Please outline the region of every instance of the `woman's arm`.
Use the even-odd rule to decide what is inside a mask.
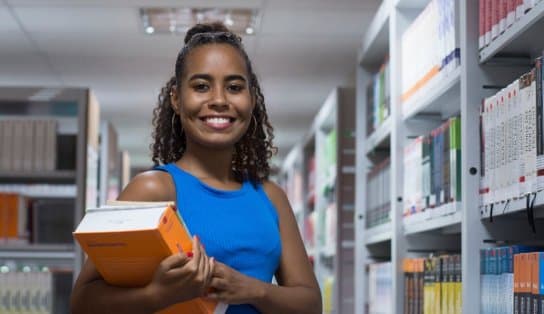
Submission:
[[[138,288],[121,288],[108,285],[97,271],[92,261],[87,260],[75,284],[71,298],[71,313],[76,314],[113,313],[137,313],[147,314],[155,312],[171,304],[191,299],[202,295],[209,283],[213,269],[213,261],[209,260],[198,242],[194,239],[194,254],[191,259],[184,253],[171,256],[162,261],[157,270],[151,283],[144,287]],[[164,178],[165,174],[157,172],[149,172],[136,176],[120,195],[119,200],[144,201],[160,201],[171,200],[168,194],[171,190]]]
[[[321,293],[303,244],[294,215],[284,192],[277,185],[270,183],[264,183],[265,190],[278,212],[282,245],[282,251],[279,268],[276,274],[276,279],[279,285],[272,285],[244,275],[220,263],[216,262],[214,277],[211,285],[219,291],[209,296],[215,299],[228,303],[248,303],[253,305],[264,314],[269,313],[322,313]]]

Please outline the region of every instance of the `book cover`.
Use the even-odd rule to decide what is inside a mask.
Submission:
[[[159,263],[165,258],[180,251],[187,252],[192,251],[191,236],[173,204],[145,205],[133,203],[123,205],[111,206],[95,209],[88,209],[84,217],[73,234],[75,238],[92,261],[101,275],[108,284],[121,287],[141,287],[149,283]],[[173,305],[161,311],[160,314],[188,313],[224,313],[227,305],[200,298]]]

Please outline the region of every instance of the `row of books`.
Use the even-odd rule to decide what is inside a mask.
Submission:
[[[455,0],[431,0],[422,12],[406,30],[402,35],[401,44],[401,74],[402,102],[406,101],[431,79],[439,74],[444,75],[451,72],[459,66],[460,62],[459,37],[457,24],[459,19],[457,15],[459,2]]]
[[[405,217],[437,208],[449,203],[459,202],[461,198],[461,121],[459,117],[452,117],[428,135],[418,137],[405,147],[404,156],[404,179],[403,196],[404,206],[403,213]]]
[[[52,119],[9,118],[0,120],[0,158],[0,172],[37,172],[41,171],[50,172],[56,170],[71,170],[75,169],[75,161],[77,141],[77,136],[74,134],[58,134],[58,120]]]
[[[482,166],[480,192],[482,205],[486,205],[508,200],[544,189],[544,170],[543,95],[542,88],[542,57],[538,57],[534,68],[501,90],[496,94],[484,100],[480,112],[481,160]]]
[[[0,192],[0,242],[4,245],[49,244],[73,244],[72,234],[74,220],[75,204],[74,199],[34,199],[25,197],[21,194]]]
[[[366,116],[367,114],[367,135],[369,135],[377,129],[390,115],[390,67],[388,57],[380,67],[379,72],[373,75],[372,78],[368,84],[366,89],[367,109]]]
[[[538,314],[543,313],[544,308],[542,303],[544,291],[544,252],[537,252],[538,248],[518,245],[512,246],[484,249],[480,251],[481,285],[481,313],[486,314]]]
[[[46,267],[41,267],[22,265],[18,265],[14,263],[4,264],[0,263],[0,313],[7,314],[69,314],[69,301],[72,284],[72,273],[65,271],[52,271]]]
[[[504,31],[513,25],[529,11],[535,7],[541,0],[479,0],[479,48],[481,49],[489,45],[494,40],[500,36]]]
[[[369,285],[368,296],[368,314],[392,314],[392,309],[393,295],[392,284],[393,268],[391,262],[380,262],[376,263],[372,263],[368,265],[368,279]]]
[[[390,168],[390,159],[386,158],[381,162],[374,166],[371,171],[367,174],[366,219],[366,228],[371,228],[386,223],[390,221],[390,211],[391,207],[390,198],[391,173]]]
[[[462,312],[462,297],[461,288],[462,284],[461,275],[461,255],[442,255],[426,258],[408,258],[403,260],[403,268],[405,280],[404,301],[404,314],[436,314],[451,313],[456,314]]]
[[[330,203],[325,210],[319,211],[319,227],[318,240],[320,245],[323,249],[322,253],[328,256],[332,256],[336,253],[337,215],[337,207],[335,203]]]

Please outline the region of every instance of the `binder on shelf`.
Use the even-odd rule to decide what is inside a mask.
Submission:
[[[159,263],[165,258],[181,251],[189,253],[192,249],[191,236],[173,204],[159,203],[155,205],[144,204],[140,205],[118,205],[88,210],[73,235],[93,262],[105,281],[114,286],[129,287],[144,286],[150,281]],[[173,313],[225,313],[227,305],[202,298],[198,298],[185,302],[176,304],[161,311],[160,314]],[[146,258],[142,258],[142,250],[146,251]]]

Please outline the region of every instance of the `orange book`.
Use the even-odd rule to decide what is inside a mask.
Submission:
[[[23,196],[13,193],[0,193],[0,240],[4,240],[10,243],[16,244],[20,242],[26,243],[28,239],[28,234],[26,230],[27,216],[27,211],[26,202]]]
[[[162,260],[171,255],[182,251],[187,252],[192,251],[191,236],[173,204],[161,203],[148,203],[134,204],[128,205],[109,206],[97,209],[88,209],[83,219],[73,234],[76,239],[92,261],[101,275],[108,284],[121,287],[142,287],[149,283],[157,267]],[[173,305],[159,312],[161,314],[198,313],[225,313],[227,305],[202,298],[199,298]]]
[[[529,257],[530,261],[531,269],[531,290],[530,305],[531,313],[538,313],[539,299],[539,252],[532,252]]]

